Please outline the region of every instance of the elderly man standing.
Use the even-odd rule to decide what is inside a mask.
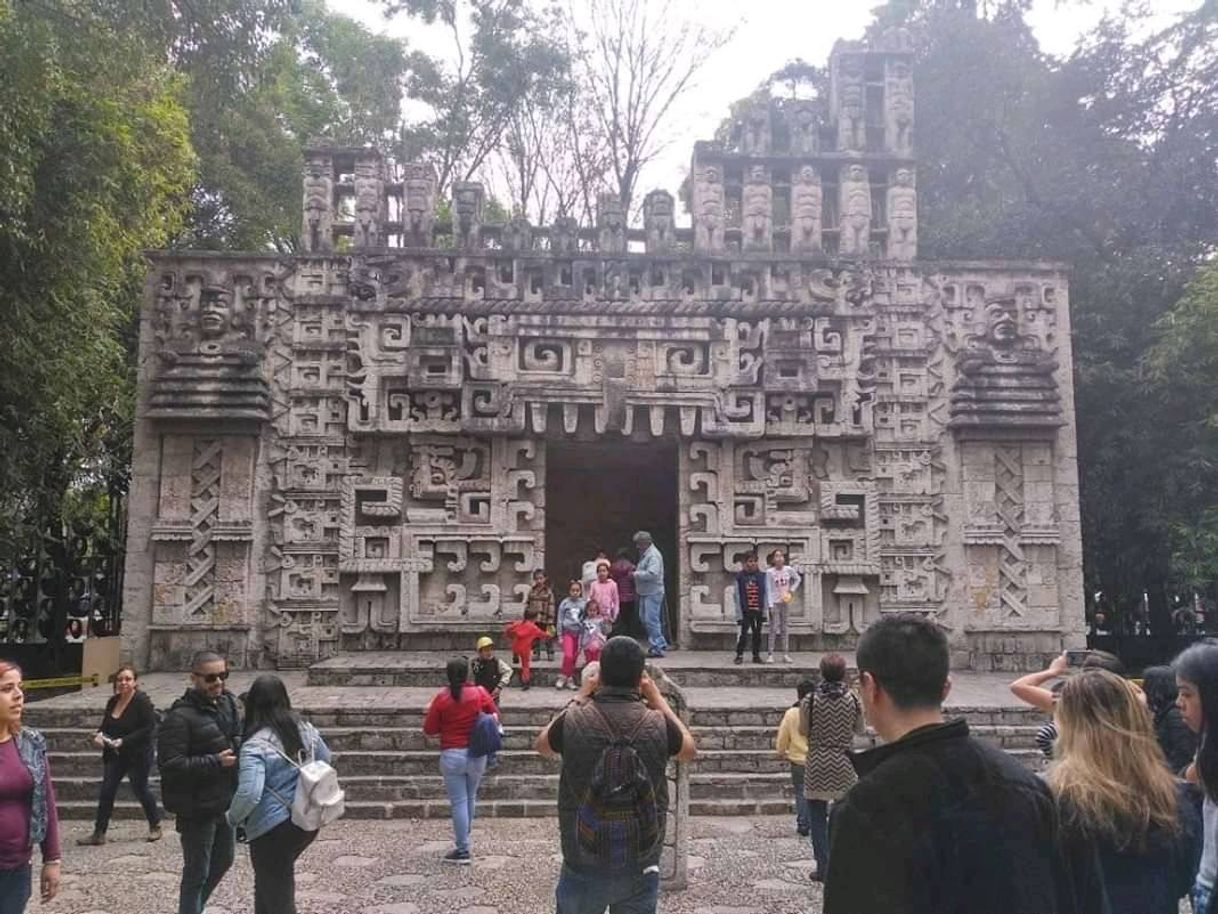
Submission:
[[[639,616],[646,630],[649,646],[648,656],[654,658],[664,658],[668,645],[663,633],[662,609],[665,593],[663,557],[653,542],[651,534],[646,531],[637,531],[632,539],[640,553],[640,559],[633,573]]]

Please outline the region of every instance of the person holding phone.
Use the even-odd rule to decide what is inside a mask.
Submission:
[[[225,658],[208,650],[195,655],[190,676],[191,687],[172,706],[161,725],[157,746],[164,808],[175,814],[183,855],[183,863],[178,910],[179,914],[200,914],[212,893],[233,863],[236,833],[225,817],[237,786],[237,766],[242,717],[235,697],[226,688],[228,673]]]
[[[1050,716],[1054,715],[1058,694],[1068,673],[1093,669],[1103,669],[1120,676],[1124,676],[1124,667],[1119,658],[1109,652],[1094,650],[1067,650],[1053,660],[1045,670],[1024,675],[1010,684],[1011,692],[1023,702]],[[1055,744],[1058,737],[1058,729],[1055,721],[1051,720],[1038,730],[1035,739],[1037,746],[1047,758],[1052,758]],[[1045,685],[1056,680],[1056,684],[1052,688]]]

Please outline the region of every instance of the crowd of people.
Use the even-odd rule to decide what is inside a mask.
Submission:
[[[827,914],[935,913],[983,910],[999,914],[1173,914],[1187,895],[1195,914],[1218,914],[1218,721],[1218,642],[1202,641],[1136,680],[1126,678],[1117,658],[1095,651],[1070,651],[1011,684],[1012,693],[1053,717],[1036,738],[1048,760],[1040,773],[970,732],[966,721],[946,719],[942,707],[951,689],[946,636],[933,622],[915,614],[894,614],[868,627],[857,644],[857,684],[850,684],[845,658],[831,653],[820,660],[818,675],[801,681],[775,735],[775,752],[788,763],[797,798],[795,829],[809,840]],[[149,842],[161,839],[161,816],[148,782],[154,764],[160,770],[162,803],[173,816],[183,855],[178,914],[200,914],[233,862],[238,840],[247,844],[254,873],[254,914],[295,914],[294,864],[342,802],[322,734],[293,711],[285,684],[274,675],[260,675],[240,699],[229,691],[226,659],[205,651],[193,659],[189,687],[159,720],[132,667],[120,668],[93,742],[102,752],[104,775],[93,831],[78,844],[103,845],[119,783],[127,777],[147,816]],[[561,605],[539,594],[512,634],[513,656],[522,670],[550,635],[537,621],[547,602],[560,630],[568,602],[580,606],[577,644],[587,660],[568,704],[536,735],[536,752],[561,759],[558,811],[562,864],[555,893],[558,914],[655,911],[669,799],[666,765],[696,757],[695,740],[645,670],[649,650],[598,623],[599,638],[587,641],[589,601],[620,609],[621,597],[603,563],[596,563],[588,599],[579,580]],[[60,875],[60,832],[46,743],[40,732],[24,726],[21,669],[0,661],[0,914],[21,913],[33,891],[33,847],[41,851],[38,891],[45,901],[56,896]],[[454,844],[444,862],[471,863],[478,787],[500,748],[502,691],[514,674],[486,638],[473,662],[454,657],[425,713],[422,732],[439,740],[439,767],[450,802]],[[757,556],[750,556],[740,577],[742,613],[764,612],[784,584],[758,580]],[[881,740],[877,748],[853,751],[865,719]],[[776,556],[765,575],[786,566]],[[740,633],[757,637],[752,623]]]

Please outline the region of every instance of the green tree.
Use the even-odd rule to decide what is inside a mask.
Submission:
[[[0,572],[70,565],[74,526],[105,531],[115,520],[111,495],[125,491],[133,374],[134,303],[138,301],[144,273],[143,249],[164,245],[185,219],[194,169],[182,83],[163,62],[145,56],[138,41],[83,4],[13,5],[0,0],[0,203],[0,391]],[[62,580],[56,593],[32,594],[32,601],[50,604],[61,615],[51,623],[60,628],[69,582]]]

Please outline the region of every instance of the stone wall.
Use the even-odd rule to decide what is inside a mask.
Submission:
[[[197,647],[221,646],[237,665],[301,666],[340,650],[458,647],[520,613],[532,569],[550,566],[579,531],[578,519],[547,499],[547,452],[555,442],[665,442],[676,531],[670,600],[683,643],[722,648],[733,636],[732,576],[744,551],[784,548],[807,579],[791,610],[799,647],[847,646],[883,612],[925,612],[948,630],[959,667],[1018,669],[1081,639],[1082,605],[1067,280],[1058,264],[917,262],[908,53],[899,34],[874,49],[841,43],[832,58],[833,89],[824,104],[768,103],[744,112],[726,143],[695,148],[692,228],[676,228],[670,194],[647,195],[642,230],[629,229],[617,198],[602,198],[596,227],[484,224],[480,185],[454,185],[451,226],[436,226],[434,176],[425,165],[396,166],[371,149],[314,149],[305,170],[305,252],[294,256],[175,254],[154,257],[141,322],[139,399],[123,629],[128,653],[143,666],[179,667]]]

